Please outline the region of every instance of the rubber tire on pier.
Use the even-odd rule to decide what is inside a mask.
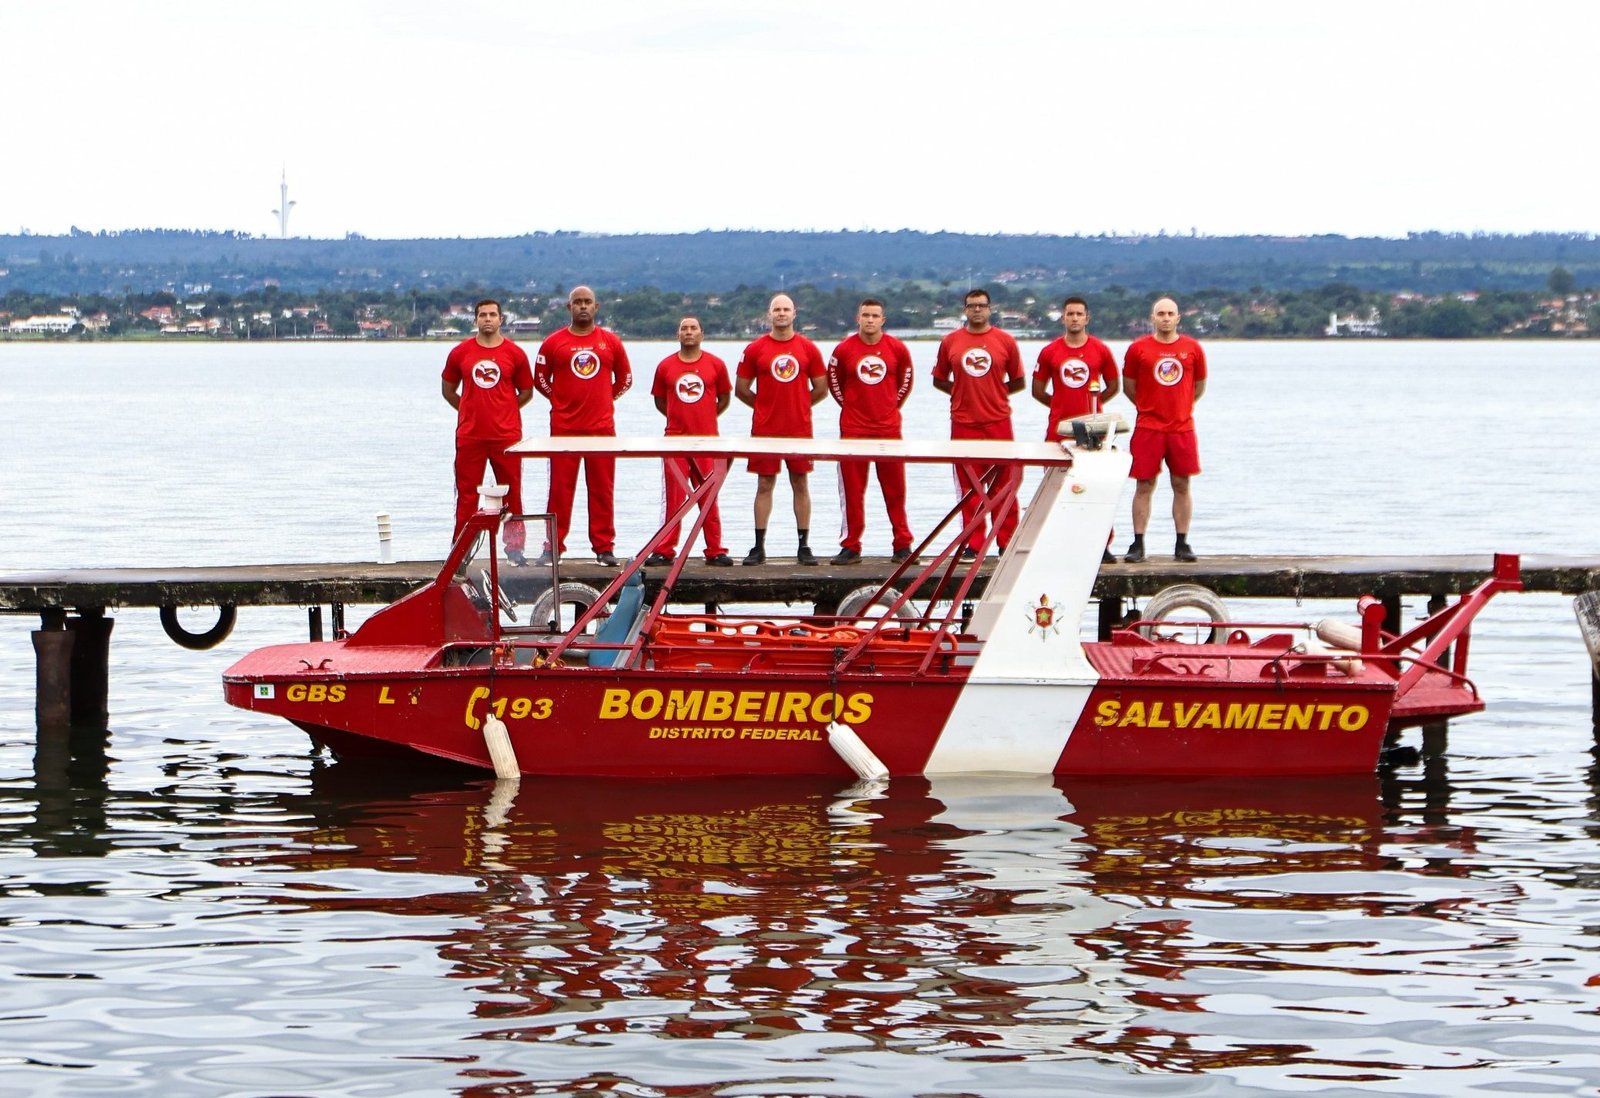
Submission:
[[[870,605],[875,605],[885,611],[900,596],[900,592],[890,587],[874,604],[872,598],[878,589],[878,585],[866,585],[852,590],[841,598],[837,610],[837,616],[841,618],[856,618],[860,616],[860,621],[870,624],[871,618],[863,613]],[[900,606],[895,616],[901,619],[915,619],[917,615],[908,602]]]
[[[1149,599],[1140,616],[1147,621],[1165,619],[1176,610],[1185,609],[1198,610],[1215,623],[1207,638],[1209,643],[1220,643],[1226,636],[1225,624],[1230,620],[1225,605],[1219,596],[1208,588],[1195,584],[1180,584],[1164,588]],[[1154,627],[1146,625],[1138,627],[1138,632],[1148,637],[1154,634]]]
[[[580,613],[590,608],[600,599],[602,592],[586,584],[577,582],[562,582],[558,588],[547,588],[536,597],[529,609],[529,625],[536,628],[546,628],[552,620],[557,622],[555,632],[564,632],[559,623],[559,608],[566,605],[576,605]]]
[[[232,604],[220,604],[217,622],[208,630],[198,633],[190,632],[179,622],[176,605],[166,604],[159,608],[160,620],[164,631],[169,638],[182,647],[192,650],[206,650],[216,646],[229,636],[236,622],[236,606]]]

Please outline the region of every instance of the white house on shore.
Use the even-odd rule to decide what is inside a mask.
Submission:
[[[24,319],[15,319],[10,322],[8,331],[13,334],[65,334],[80,322],[76,317],[68,315],[35,315]]]
[[[1331,312],[1329,322],[1325,329],[1325,335],[1329,337],[1350,336],[1382,336],[1381,318],[1377,308],[1371,308],[1365,318],[1361,318],[1352,313],[1343,317]]]

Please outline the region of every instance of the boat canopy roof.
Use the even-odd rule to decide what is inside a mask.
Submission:
[[[691,457],[732,459],[758,456],[828,460],[864,460],[895,459],[908,462],[935,463],[963,462],[1067,467],[1073,464],[1073,452],[1069,445],[1057,442],[1028,442],[993,440],[863,439],[827,439],[701,436],[561,436],[557,437],[529,437],[509,447],[509,451],[526,456],[574,455],[613,455],[619,457]]]

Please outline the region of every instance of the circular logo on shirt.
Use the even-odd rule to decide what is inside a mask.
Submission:
[[[992,366],[992,359],[987,349],[981,348],[971,348],[963,354],[961,362],[962,368],[971,377],[983,377],[989,372]]]
[[[1090,367],[1080,359],[1072,358],[1062,363],[1058,372],[1060,382],[1063,386],[1076,389],[1084,387],[1090,379]]]
[[[1170,356],[1165,356],[1156,362],[1153,368],[1154,377],[1161,384],[1165,386],[1172,386],[1177,384],[1182,380],[1184,372],[1183,365],[1180,359]]]
[[[877,385],[884,381],[887,375],[887,365],[883,359],[875,355],[868,355],[859,360],[856,367],[857,376],[862,383],[869,385]]]
[[[800,364],[797,358],[788,354],[782,354],[773,359],[770,365],[771,375],[777,380],[783,382],[792,382],[800,375]]]
[[[678,379],[675,385],[675,393],[678,400],[685,404],[694,404],[701,400],[705,393],[706,388],[704,380],[699,376],[692,374],[685,374]]]
[[[571,370],[577,377],[587,380],[596,376],[600,369],[600,358],[594,351],[587,349],[581,349],[574,352],[570,361]]]
[[[471,376],[475,385],[484,389],[494,388],[499,382],[501,378],[501,368],[498,362],[491,360],[483,360],[474,364],[471,368]]]

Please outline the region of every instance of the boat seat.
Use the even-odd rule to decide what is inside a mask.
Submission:
[[[624,582],[616,605],[603,626],[594,634],[592,641],[599,644],[627,645],[636,638],[644,616],[644,590],[640,575],[637,571]],[[587,655],[589,667],[614,667],[626,652],[625,648],[591,648]]]

